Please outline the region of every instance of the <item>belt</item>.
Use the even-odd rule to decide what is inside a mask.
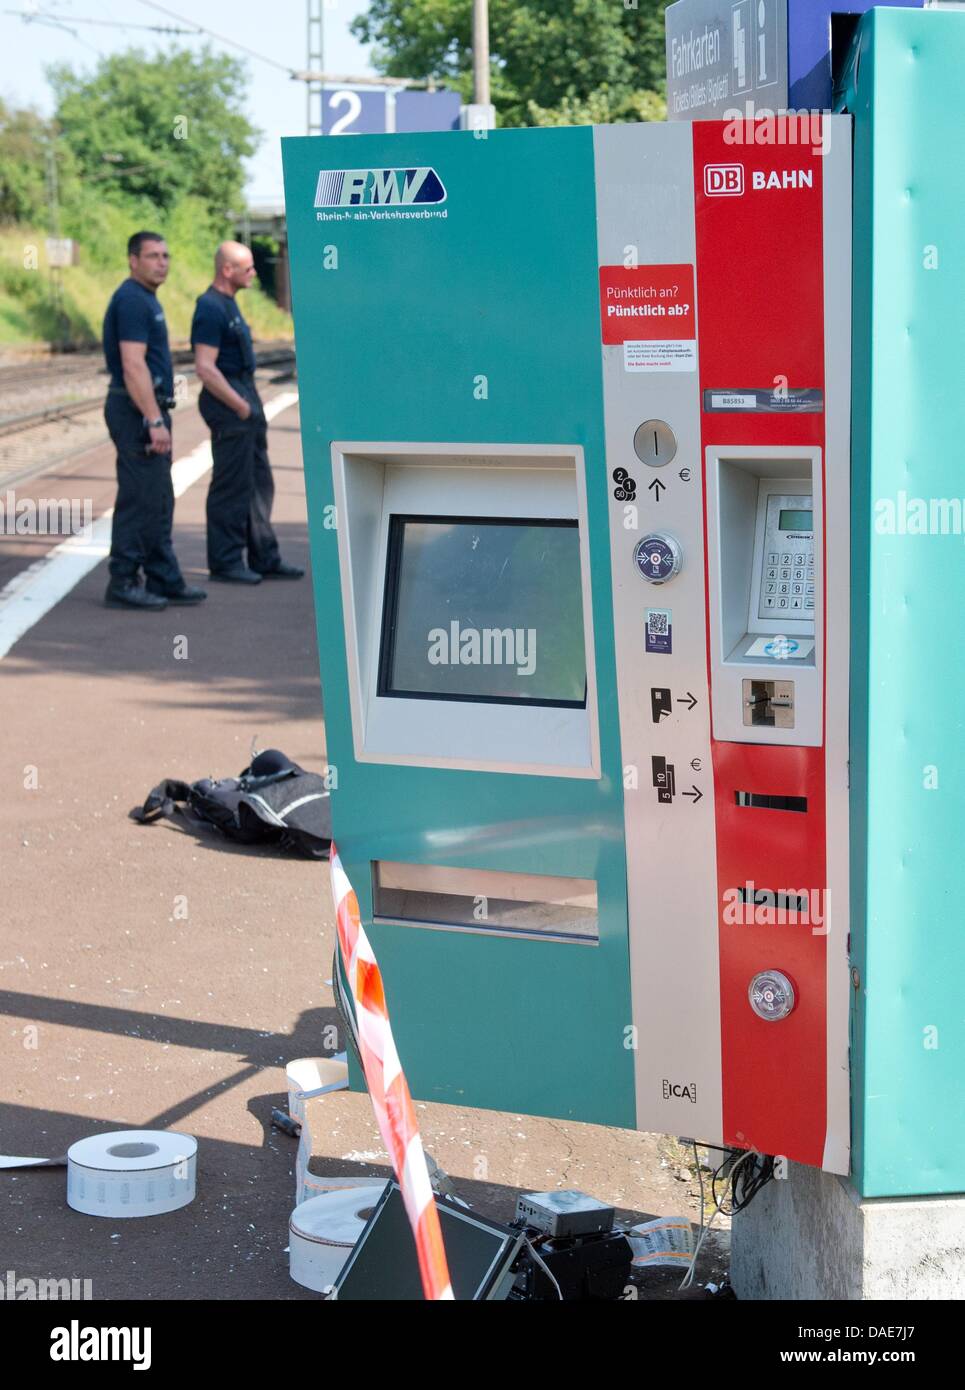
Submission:
[[[165,396],[155,392],[159,409],[169,412],[176,408],[177,402],[173,396]],[[126,398],[134,410],[139,410],[125,387],[119,387],[112,384],[108,388],[108,395],[122,396]]]

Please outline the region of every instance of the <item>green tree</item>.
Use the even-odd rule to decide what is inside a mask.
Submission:
[[[25,222],[42,225],[47,214],[46,163],[47,151],[55,136],[51,124],[31,109],[11,109],[0,99],[0,223]]]
[[[502,125],[567,124],[598,120],[649,120],[664,113],[660,100],[665,80],[664,12],[667,0],[564,0],[490,0],[490,39],[493,99]],[[385,75],[432,78],[456,88],[468,100],[471,95],[472,48],[472,0],[372,0],[368,11],[357,18],[351,29],[362,42],[374,45],[374,63]]]
[[[63,143],[70,149],[86,181],[95,181],[103,196],[150,202],[163,214],[187,194],[201,199],[217,217],[241,206],[244,175],[241,161],[255,151],[259,133],[244,114],[245,69],[242,62],[204,49],[198,53],[183,49],[150,56],[136,49],[103,58],[92,75],[77,73],[64,64],[47,72],[56,97],[56,117]]]

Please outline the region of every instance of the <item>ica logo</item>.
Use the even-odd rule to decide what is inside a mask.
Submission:
[[[319,170],[314,203],[314,208],[376,206],[420,206],[443,203],[447,198],[446,190],[437,172],[431,167],[330,170]]]
[[[744,168],[742,164],[707,164],[704,169],[704,191],[707,196],[736,196],[744,193]]]
[[[662,1093],[665,1100],[671,1097],[685,1099],[693,1103],[697,1102],[696,1085],[693,1081],[685,1084],[674,1082],[668,1079],[662,1079]]]

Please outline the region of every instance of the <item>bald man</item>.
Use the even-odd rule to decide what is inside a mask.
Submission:
[[[251,251],[239,242],[225,241],[216,250],[214,283],[197,299],[191,334],[197,374],[203,385],[198,407],[212,435],[213,471],[206,504],[208,564],[212,580],[254,586],[266,578],[300,579],[305,571],[282,560],[270,519],[274,488],[267,447],[267,423],[254,380],[255,360],[250,330],[237,305],[238,291],[248,288],[256,277]]]

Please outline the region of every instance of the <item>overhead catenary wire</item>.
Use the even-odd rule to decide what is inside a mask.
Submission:
[[[83,38],[64,21],[74,17],[55,14],[38,9],[34,11],[15,11],[9,10],[5,12],[21,19],[26,23],[37,23],[61,30],[66,33],[99,57],[103,56],[99,50]]]
[[[422,88],[428,85],[427,80],[391,77],[384,75],[351,75],[306,71],[278,61],[232,38],[219,33],[152,0],[138,0],[142,4],[181,23],[195,26],[187,32],[207,37],[232,48],[287,75],[290,79],[307,82],[336,83],[347,86],[398,87]]]
[[[67,25],[77,24],[154,32],[164,35],[186,35],[198,33],[196,29],[178,28],[168,25],[153,25],[77,16],[73,14],[50,10],[29,11],[8,9],[3,13],[21,18],[28,23],[45,23],[52,27],[61,28],[83,42]]]
[[[204,35],[241,52],[277,70],[285,73],[290,77],[296,77],[296,69],[289,65],[280,62],[234,39],[214,31],[183,15],[177,13],[153,0],[139,0],[140,3],[182,24],[193,26],[191,32]]]
[[[396,78],[381,74],[373,75],[363,74],[347,75],[308,71],[281,62],[235,39],[213,30],[152,0],[138,0],[144,5],[188,27],[176,28],[169,26],[139,24],[113,20],[80,19],[62,12],[10,10],[4,12],[23,19],[25,23],[38,22],[63,30],[100,57],[105,55],[69,27],[69,23],[83,23],[100,26],[147,31],[166,36],[206,37],[233,49],[284,74],[293,80],[309,83],[336,84],[342,86],[370,86],[374,88],[403,88],[422,89],[432,86],[427,79]]]

